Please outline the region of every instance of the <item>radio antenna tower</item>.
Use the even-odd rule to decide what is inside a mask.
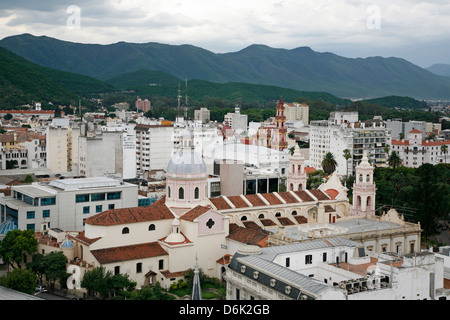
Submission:
[[[177,114],[177,118],[179,118],[180,114],[180,102],[181,98],[180,89],[180,82],[178,85],[178,93],[177,97],[178,101]]]
[[[187,88],[187,76],[188,70],[186,70],[185,87],[185,100],[184,117],[186,121],[187,118],[188,101]]]

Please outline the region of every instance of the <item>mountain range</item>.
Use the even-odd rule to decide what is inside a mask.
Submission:
[[[390,57],[348,58],[329,53],[319,53],[306,46],[293,49],[272,48],[264,45],[252,45],[240,51],[219,54],[191,45],[170,45],[158,43],[134,43],[120,42],[107,45],[74,43],[43,36],[38,37],[28,34],[24,34],[5,38],[0,41],[1,46],[36,64],[54,69],[76,73],[105,81],[110,80],[126,73],[144,70],[161,71],[181,79],[197,79],[217,83],[240,82],[250,84],[258,84],[283,87],[301,91],[312,91],[327,92],[342,98],[374,98],[393,95],[408,96],[418,99],[450,99],[450,78],[429,71],[400,58]]]

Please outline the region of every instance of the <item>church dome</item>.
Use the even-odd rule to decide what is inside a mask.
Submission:
[[[206,174],[207,172],[205,163],[199,154],[192,150],[180,150],[173,155],[168,165],[167,170],[167,175],[178,175],[201,174]]]
[[[0,234],[2,234],[6,235],[6,233],[13,230],[17,230],[17,226],[15,222],[13,220],[9,220],[9,219],[0,224]]]

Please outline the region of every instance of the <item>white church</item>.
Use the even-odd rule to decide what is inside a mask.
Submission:
[[[335,235],[342,236],[339,232],[349,233],[342,227],[329,227],[345,220],[367,219],[376,221],[372,201],[375,197],[375,187],[373,181],[373,169],[367,168],[363,158],[361,168],[357,169],[366,180],[355,182],[353,207],[348,201],[347,190],[334,175],[318,189],[307,191],[303,160],[296,149],[290,164],[291,168],[288,175],[288,184],[292,182],[292,187],[286,192],[207,198],[207,171],[204,161],[194,150],[190,133],[182,136],[180,149],[172,157],[166,170],[166,196],[149,206],[105,210],[86,219],[84,232],[78,233],[48,231],[59,244],[52,246],[44,238],[40,240],[39,248],[44,252],[63,249],[69,261],[69,269],[74,273],[73,280],[68,282],[69,289],[79,289],[83,272],[94,267],[102,266],[116,274],[126,274],[141,287],[159,282],[163,288],[169,288],[171,284],[183,279],[186,272],[197,265],[208,276],[224,279],[232,256],[244,245],[256,245],[260,247],[276,246],[276,242],[271,242],[270,234],[282,236],[276,241],[303,242],[319,236],[309,231],[298,239],[288,239],[287,229],[297,232],[309,226],[338,231]],[[403,252],[420,252],[420,226],[401,238],[397,242],[405,242]],[[385,248],[391,249],[395,246],[383,240],[392,241],[392,234],[379,231],[373,243],[368,243],[370,250],[381,251],[385,242]],[[404,225],[400,218],[390,225]],[[360,187],[360,183],[369,184]]]

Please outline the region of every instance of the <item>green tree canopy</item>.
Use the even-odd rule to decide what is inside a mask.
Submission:
[[[25,254],[32,254],[36,252],[38,243],[34,236],[34,232],[31,230],[12,230],[7,233],[5,237],[0,243],[0,256],[3,258],[4,262],[10,265],[14,268],[18,268],[23,261]]]
[[[328,152],[323,159],[321,164],[324,172],[328,174],[329,175],[333,173],[336,169],[337,165],[336,159],[335,161],[333,154],[330,152]]]
[[[32,294],[34,291],[36,279],[36,275],[30,269],[25,269],[17,268],[8,273],[0,279],[0,285],[9,288],[22,292],[29,294]]]

